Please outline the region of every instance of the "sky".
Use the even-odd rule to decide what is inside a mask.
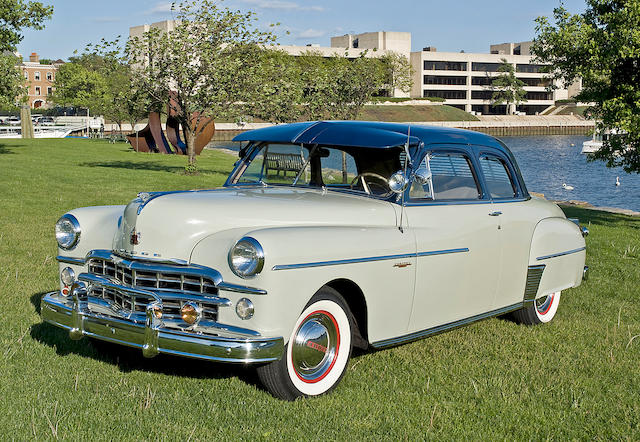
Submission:
[[[438,51],[488,53],[490,44],[531,40],[535,35],[535,18],[539,16],[551,16],[554,8],[560,4],[560,0],[458,0],[450,1],[418,0],[393,0],[379,1],[369,0],[226,0],[219,2],[222,7],[254,12],[257,18],[256,26],[266,29],[273,23],[279,23],[277,30],[279,44],[295,45],[316,44],[330,47],[330,37],[339,35],[378,31],[398,31],[412,33],[412,51],[418,51],[427,46],[435,46]],[[99,1],[77,0],[39,0],[54,7],[54,14],[42,31],[24,30],[24,40],[18,45],[18,50],[26,60],[31,52],[36,52],[43,58],[67,60],[77,49],[80,53],[87,44],[99,42],[101,38],[111,40],[118,36],[128,37],[129,27],[171,19],[170,1],[154,0],[117,0]],[[565,7],[572,13],[584,12],[585,0],[564,0]]]

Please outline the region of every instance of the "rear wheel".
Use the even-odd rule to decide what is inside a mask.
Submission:
[[[556,314],[559,304],[561,295],[560,291],[540,297],[536,299],[533,304],[516,311],[511,315],[515,322],[528,325],[535,325],[550,322]]]
[[[287,400],[293,400],[299,397],[316,396],[326,393],[334,389],[344,375],[352,349],[352,335],[355,325],[347,304],[337,291],[328,287],[324,287],[314,295],[297,320],[281,360],[259,367],[257,373],[264,386],[276,397]]]

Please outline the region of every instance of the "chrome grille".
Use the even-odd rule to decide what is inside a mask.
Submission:
[[[109,260],[92,258],[88,263],[88,273],[107,277],[119,284],[152,291],[162,298],[163,314],[170,316],[179,316],[181,307],[189,300],[166,299],[162,297],[162,292],[177,292],[188,296],[190,294],[200,296],[217,296],[218,291],[213,282],[202,276],[188,275],[170,272],[154,272],[129,269],[125,266]],[[138,294],[135,295],[105,287],[96,286],[91,289],[89,295],[95,297],[104,299],[125,312],[144,313],[148,303],[152,302],[154,298]],[[218,313],[217,303],[197,302],[203,312],[203,319],[217,321]]]

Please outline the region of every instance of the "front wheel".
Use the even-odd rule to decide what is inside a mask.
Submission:
[[[535,325],[550,322],[556,314],[559,304],[561,295],[560,291],[537,298],[532,305],[523,308],[512,313],[512,318],[518,323],[529,325]]]
[[[344,374],[350,357],[352,346],[352,333],[355,327],[348,306],[338,292],[328,287],[324,287],[314,295],[297,320],[282,359],[257,368],[257,374],[264,386],[276,397],[287,400],[293,400],[299,397],[317,396],[328,392],[335,388]]]

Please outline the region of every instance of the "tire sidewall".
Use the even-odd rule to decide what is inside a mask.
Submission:
[[[284,357],[286,374],[291,387],[297,392],[296,396],[317,396],[328,392],[335,388],[344,374],[351,355],[352,343],[352,334],[354,325],[351,320],[350,312],[346,303],[338,293],[331,289],[324,288],[313,297],[300,315],[291,333]],[[292,343],[301,325],[308,316],[319,311],[328,313],[334,318],[338,329],[339,339],[339,344],[335,361],[332,367],[320,380],[313,382],[304,382],[297,374],[293,366],[292,357]]]
[[[545,312],[543,313],[540,312],[534,302],[533,307],[534,313],[537,319],[541,323],[547,323],[551,321],[554,317],[558,309],[561,296],[561,292],[559,291],[546,296],[553,296],[551,304]]]

